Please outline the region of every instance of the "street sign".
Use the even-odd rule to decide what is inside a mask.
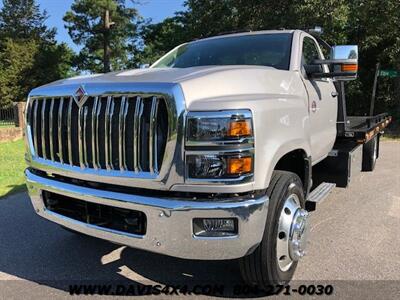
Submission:
[[[379,72],[379,76],[384,77],[389,77],[391,78],[400,77],[400,71],[392,70],[380,70]]]

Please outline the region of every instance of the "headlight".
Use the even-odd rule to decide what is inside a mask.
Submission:
[[[252,113],[248,110],[232,110],[228,111],[208,112],[189,112],[187,118],[187,123],[185,148],[186,156],[186,175],[187,179],[191,179],[213,181],[220,181],[241,182],[252,178],[254,166],[254,142]]]
[[[219,143],[221,144],[228,143],[236,143],[241,140],[246,139],[251,139],[253,135],[253,130],[251,114],[248,110],[239,110],[237,111],[205,112],[193,112],[188,114],[187,121],[187,145],[195,145]]]
[[[244,154],[235,154],[231,155],[227,154],[199,155],[187,155],[187,159],[186,161],[189,178],[210,179],[224,179],[235,178],[252,173],[253,169],[253,157],[251,153]]]

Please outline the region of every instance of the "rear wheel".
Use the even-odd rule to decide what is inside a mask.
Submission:
[[[308,230],[308,212],[304,209],[305,205],[304,193],[301,180],[296,174],[284,171],[274,171],[270,185],[266,192],[269,197],[268,213],[267,220],[262,241],[258,247],[251,254],[241,258],[240,263],[241,274],[245,282],[250,285],[256,285],[265,289],[269,289],[271,285],[284,284],[291,280],[297,266],[297,263],[304,254]]]
[[[362,171],[373,171],[375,167],[376,161],[378,156],[378,152],[379,142],[378,136],[375,136],[375,137],[363,145],[363,152],[362,167]]]

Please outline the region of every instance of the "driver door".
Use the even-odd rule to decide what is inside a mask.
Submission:
[[[308,106],[310,125],[310,132],[312,159],[313,164],[325,158],[331,150],[335,141],[336,135],[337,101],[337,92],[332,80],[328,78],[322,78],[316,79],[307,77],[307,68],[321,68],[320,72],[328,72],[327,66],[321,66],[311,65],[311,62],[316,59],[324,59],[323,55],[315,39],[307,35],[303,35],[302,40],[302,54],[301,58],[302,70],[302,78],[308,94]]]

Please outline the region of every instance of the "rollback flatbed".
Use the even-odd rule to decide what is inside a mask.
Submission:
[[[337,137],[333,148],[326,159],[313,167],[313,187],[318,186],[325,182],[334,184],[338,187],[347,187],[353,177],[362,171],[373,171],[376,160],[379,156],[379,147],[380,137],[383,133],[384,128],[386,128],[393,118],[386,113],[382,113],[374,116],[347,116],[344,82],[339,82],[335,84],[338,94]]]

